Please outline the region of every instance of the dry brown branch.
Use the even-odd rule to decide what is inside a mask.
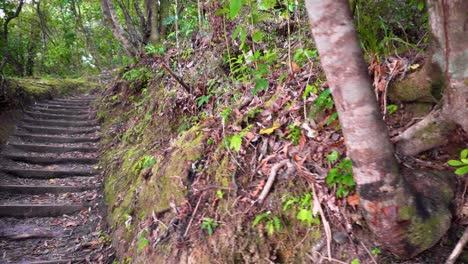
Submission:
[[[288,160],[290,159],[285,159],[274,165],[271,170],[270,174],[266,183],[257,201],[261,205],[268,194],[273,184],[275,179],[278,172],[282,167],[287,166],[288,168],[288,172],[294,165]]]
[[[200,203],[203,196],[203,192],[200,196],[200,197],[192,214],[192,216],[187,226],[185,233],[184,233],[183,237],[186,237],[190,228],[194,218],[196,214]]]
[[[191,94],[191,87],[185,83],[182,79],[173,72],[165,63],[161,63],[162,67],[167,70],[170,74],[177,82],[183,86],[183,87],[187,92],[187,93]]]

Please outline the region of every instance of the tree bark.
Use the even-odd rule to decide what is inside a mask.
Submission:
[[[447,208],[453,193],[450,186],[435,173],[400,171],[388,133],[373,93],[371,83],[359,44],[347,0],[306,0],[306,5],[312,27],[312,31],[320,56],[322,65],[329,83],[344,135],[348,154],[353,163],[353,172],[360,198],[360,206],[371,230],[383,246],[402,258],[411,257],[434,245],[450,226],[451,215]]]
[[[7,57],[9,57],[8,50],[8,26],[11,21],[12,20],[17,17],[18,17],[22,9],[24,2],[24,0],[20,0],[17,7],[12,15],[6,17],[2,26],[3,26],[3,30],[1,36],[0,36],[2,44],[2,58],[0,61],[0,73],[3,73],[3,68],[4,68],[7,61]]]
[[[158,43],[159,39],[160,32],[159,31],[159,8],[158,1],[148,0],[145,1],[146,6],[147,20],[149,31],[150,29],[149,36],[149,42],[154,45]]]
[[[432,113],[420,122],[411,127],[394,139],[398,141],[397,148],[398,152],[404,155],[415,155],[423,151],[445,144],[447,139],[447,135],[452,133],[457,123],[468,133],[468,33],[468,16],[465,14],[468,9],[468,1],[464,0],[427,0],[431,29],[433,37],[433,48],[434,52],[430,62],[431,68],[436,69],[443,75],[444,85],[444,91],[440,109]]]
[[[103,14],[104,19],[110,28],[114,36],[122,45],[124,49],[130,57],[136,57],[138,53],[138,49],[132,43],[129,38],[118,19],[112,0],[100,0],[101,7]]]

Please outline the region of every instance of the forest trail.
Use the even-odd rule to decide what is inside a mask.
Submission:
[[[0,155],[0,263],[73,263],[90,262],[95,263],[104,262],[105,257],[102,252],[106,250],[107,236],[100,231],[104,222],[102,215],[103,210],[102,185],[101,176],[98,166],[99,125],[91,105],[95,97],[88,96],[57,99],[35,104],[25,110],[23,120],[19,122]]]

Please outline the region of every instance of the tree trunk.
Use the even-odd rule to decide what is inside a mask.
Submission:
[[[322,65],[329,83],[344,135],[348,154],[353,163],[353,172],[360,198],[361,208],[371,230],[383,246],[402,258],[411,257],[434,245],[450,226],[451,215],[447,208],[453,193],[450,186],[435,173],[400,171],[399,167],[394,155],[394,150],[377,104],[360,47],[347,0],[305,0],[312,28],[312,32],[320,55]]]
[[[137,47],[133,46],[129,38],[118,19],[112,0],[100,0],[101,7],[103,14],[104,19],[110,28],[114,36],[122,45],[127,54],[132,57],[136,57],[138,51]]]
[[[20,0],[17,7],[15,11],[11,16],[7,16],[4,21],[2,30],[0,38],[0,43],[2,47],[2,57],[0,61],[0,74],[3,73],[3,68],[4,68],[7,61],[7,57],[9,56],[8,51],[8,26],[11,21],[12,20],[17,17],[18,17],[22,9],[24,2],[24,0]]]
[[[395,139],[398,141],[397,150],[404,155],[414,155],[426,150],[442,145],[447,141],[447,135],[452,133],[457,124],[461,126],[465,132],[468,132],[468,60],[468,16],[465,14],[468,9],[468,1],[464,0],[428,0],[428,9],[430,17],[430,23],[432,34],[434,38],[433,45],[434,52],[431,61],[431,68],[435,69],[443,75],[444,91],[440,109],[433,112],[420,122],[411,127]]]
[[[146,18],[146,20],[149,25],[149,42],[154,45],[158,44],[159,38],[159,8],[158,1],[148,0],[145,1],[146,5],[147,20]]]

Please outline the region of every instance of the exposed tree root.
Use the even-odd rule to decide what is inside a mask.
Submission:
[[[399,153],[408,156],[412,156],[435,147],[441,146],[447,143],[448,136],[452,133],[455,128],[455,123],[448,120],[441,114],[440,110],[436,110],[432,112],[421,121],[410,127],[401,134],[394,138],[397,143],[396,148]]]

